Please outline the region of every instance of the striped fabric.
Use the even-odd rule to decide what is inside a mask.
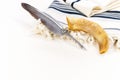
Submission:
[[[79,11],[78,11],[70,6],[70,5],[65,4],[57,0],[52,1],[54,2],[48,7],[54,9],[63,13],[72,14],[81,15],[82,16],[86,16],[83,14]],[[112,19],[120,20],[120,11],[107,11],[99,14],[97,14],[91,17],[107,18]]]
[[[84,18],[90,20],[99,24],[107,33],[110,39],[111,43],[113,43],[115,38],[116,39],[118,40],[118,43],[117,43],[120,48],[120,12],[118,11],[109,11],[99,14],[97,14],[91,17],[87,17],[80,12],[76,10],[69,5],[68,5],[63,2],[56,0],[54,0],[49,7],[49,8],[46,9],[45,12],[46,13],[50,15],[61,24],[63,28],[66,28],[67,26],[66,16],[69,16],[67,17],[71,16],[75,17]]]

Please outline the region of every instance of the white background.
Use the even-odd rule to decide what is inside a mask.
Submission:
[[[30,4],[40,9],[41,10],[45,10],[49,5],[52,1],[52,0],[9,0],[0,1],[0,26],[0,37],[1,35],[0,44],[0,49],[1,47],[0,54],[0,80],[120,80],[120,51],[114,50],[116,51],[110,50],[105,54],[103,55],[98,54],[98,50],[95,50],[98,48],[93,47],[89,50],[85,51],[79,49],[63,41],[57,40],[58,41],[51,40],[41,39],[41,37],[37,36],[33,31],[36,25],[36,20],[24,10],[21,6],[21,2],[25,2]]]

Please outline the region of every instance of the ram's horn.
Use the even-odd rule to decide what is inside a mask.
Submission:
[[[96,39],[99,45],[99,50],[101,54],[106,52],[108,50],[109,46],[109,41],[108,36],[106,32],[104,30],[100,25],[96,23],[83,18],[77,18],[71,17],[67,17],[68,27],[69,30],[76,31],[83,31],[90,34],[91,35]]]

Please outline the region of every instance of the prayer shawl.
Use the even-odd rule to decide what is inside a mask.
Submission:
[[[108,8],[104,11],[100,13],[97,13],[96,15],[96,13],[90,17],[86,17],[86,14],[84,14],[84,10],[82,9],[81,8],[84,8],[85,4],[86,4],[86,6],[90,7],[90,4],[89,6],[90,2],[88,5],[87,6],[87,2],[86,3],[82,5],[81,6],[82,2],[80,2],[81,4],[77,4],[77,2],[78,2],[82,0],[80,0],[69,2],[70,0],[65,2],[61,0],[54,0],[51,4],[48,9],[45,10],[45,12],[52,16],[54,18],[55,18],[60,24],[61,22],[64,27],[67,27],[63,25],[66,25],[67,24],[66,17],[66,16],[70,16],[83,18],[93,21],[99,24],[106,31],[108,35],[112,40],[117,39],[119,43],[120,46],[120,10],[118,6],[118,5],[114,5],[118,7],[116,9],[114,8],[113,10],[109,10],[109,8],[105,7]],[[94,0],[83,0],[82,1],[92,1]],[[111,4],[113,8],[115,6],[112,4]],[[107,5],[107,2],[105,1],[109,1],[108,0],[104,1],[106,2]],[[118,3],[116,2],[114,3],[116,4]],[[78,8],[78,7],[82,7],[80,8],[79,9]],[[114,0],[111,1],[115,1],[117,0]],[[119,0],[116,1],[120,2],[119,1]],[[74,6],[76,5],[77,7]],[[97,0],[95,0],[96,2]],[[99,0],[97,1],[101,1]],[[105,5],[104,3],[103,5]]]

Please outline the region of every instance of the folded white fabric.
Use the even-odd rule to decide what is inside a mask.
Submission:
[[[106,12],[94,15],[93,16],[88,18],[89,17],[86,17],[80,12],[76,10],[69,5],[67,5],[62,1],[64,0],[60,0],[58,1],[59,0],[54,0],[47,10],[44,11],[50,15],[55,19],[62,25],[66,28],[67,26],[66,16],[71,16],[80,18],[84,18],[92,21],[97,23],[107,32],[109,37],[111,38],[109,39],[113,42],[111,43],[115,42],[113,41],[117,39],[118,41],[118,45],[120,49],[120,35],[119,37],[120,33],[120,11],[116,10],[117,11],[113,10],[115,11],[106,11]]]
[[[116,9],[114,10],[118,9],[120,12],[120,9],[117,8],[120,8],[120,0],[65,0],[66,3],[70,5],[74,8],[82,13],[88,17],[93,16],[93,15],[101,13],[107,11],[108,11]]]

